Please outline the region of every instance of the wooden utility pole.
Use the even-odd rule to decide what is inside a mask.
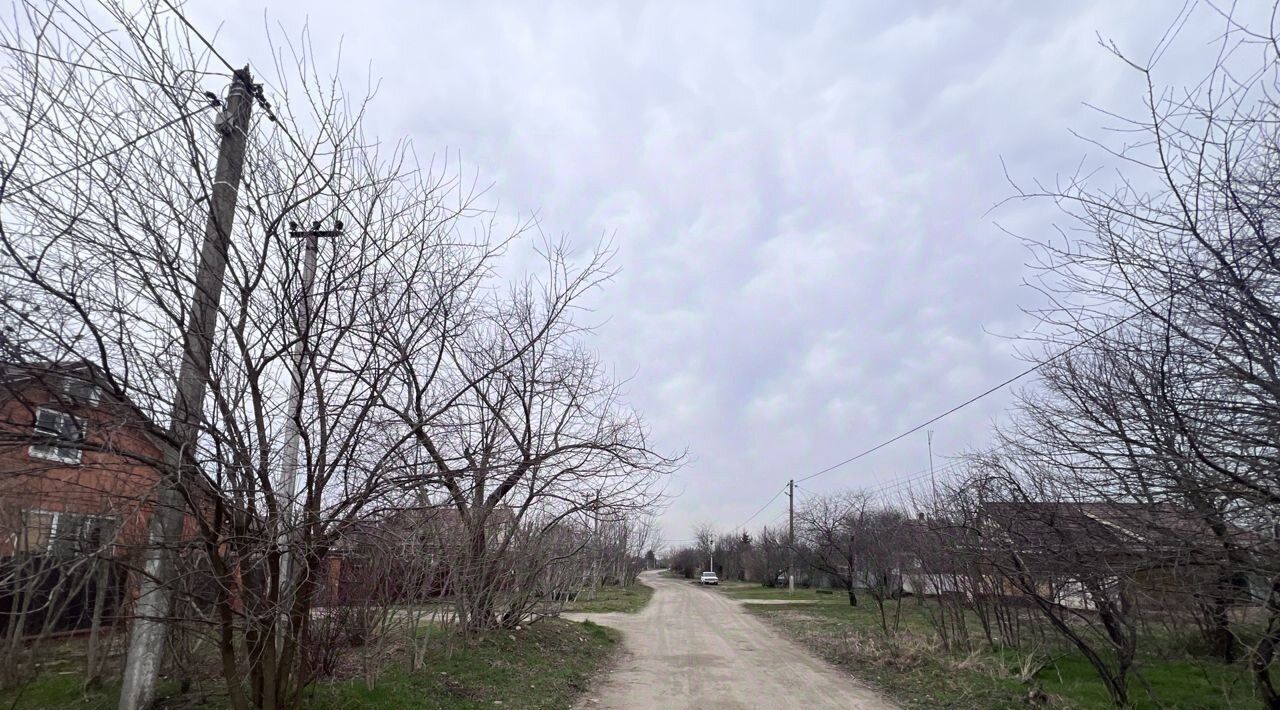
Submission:
[[[221,136],[209,212],[196,279],[190,315],[183,338],[183,357],[177,382],[170,427],[171,446],[166,447],[164,475],[150,521],[149,542],[131,629],[119,705],[119,710],[142,710],[151,704],[163,657],[176,563],[174,554],[181,539],[185,516],[184,483],[194,478],[188,469],[198,440],[232,227],[243,169],[254,89],[248,66],[234,73],[224,107],[215,125]]]
[[[795,585],[794,564],[795,552],[794,544],[795,540],[794,529],[794,479],[790,479],[788,486],[789,507],[788,562],[788,574],[789,594],[794,594]]]

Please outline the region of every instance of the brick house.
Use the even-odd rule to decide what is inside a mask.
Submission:
[[[26,627],[52,625],[56,631],[83,628],[99,586],[109,584],[113,610],[123,598],[126,564],[147,541],[151,494],[161,478],[156,466],[162,450],[148,433],[148,419],[134,404],[109,394],[95,368],[87,364],[0,364],[0,629],[11,628],[13,619],[22,618]],[[27,618],[24,595],[46,595],[56,588],[68,598],[42,605],[59,618]]]
[[[447,504],[395,510],[376,520],[363,521],[350,527],[332,547],[326,559],[320,596],[321,604],[346,604],[370,594],[386,594],[393,597],[404,597],[408,592],[399,587],[406,585],[413,588],[413,594],[435,597],[450,595],[449,583],[469,541],[462,515],[456,508]],[[494,540],[502,537],[518,524],[516,512],[508,506],[498,506],[487,515],[485,527],[490,549],[496,548]],[[376,579],[384,580],[384,588],[376,588],[371,583]]]
[[[1021,501],[1017,502],[989,502],[983,505],[984,534],[997,541],[997,548],[1017,552],[1026,567],[1025,574],[1035,580],[1037,595],[1072,609],[1094,609],[1089,588],[1113,590],[1123,584],[1143,601],[1144,606],[1165,611],[1191,608],[1199,595],[1212,587],[1224,568],[1224,545],[1231,544],[1244,551],[1256,549],[1262,541],[1256,532],[1227,523],[1218,534],[1193,511],[1175,505],[1110,502]],[[1259,597],[1250,591],[1251,581],[1244,570],[1236,570],[1231,583],[1235,588],[1231,603],[1250,604]],[[1019,592],[1006,582],[1008,595],[1016,596]],[[999,554],[991,559],[1004,560]]]

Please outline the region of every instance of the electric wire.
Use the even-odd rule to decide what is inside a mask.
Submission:
[[[165,4],[169,9],[208,49],[234,76],[239,70],[231,64],[216,48],[185,16],[182,12],[177,9],[170,0],[164,0]]]
[[[269,120],[277,126],[293,147],[322,181],[328,181],[328,176],[315,163],[311,154],[276,115],[273,108],[263,94],[261,84],[248,87],[254,99],[265,112]],[[166,5],[234,75],[238,76],[236,68],[230,64],[216,48],[194,25],[191,21],[168,0],[164,0]]]
[[[1098,331],[980,393],[917,425],[852,456],[816,472],[796,480],[800,482],[807,481],[835,470],[878,451],[992,394],[1054,362],[1072,352],[1094,341],[1133,319],[1144,314],[1147,310],[1170,298],[1175,294],[1168,294],[1146,308],[1135,312]]]
[[[104,67],[85,64],[54,55],[45,54],[5,43],[0,42],[0,48],[77,68],[101,73],[127,80],[148,83],[164,88],[193,93],[204,90],[198,86],[180,86],[163,82],[153,78],[128,74]]]
[[[82,162],[39,180],[21,187],[0,197],[12,198],[32,190],[75,171],[82,169],[98,161],[115,155],[144,140],[200,113],[216,106],[216,104],[209,104],[179,116],[151,130],[137,136],[112,150],[96,155]],[[6,177],[12,176],[12,169]]]
[[[241,77],[241,70],[233,66],[216,48],[210,40],[206,38],[184,14],[168,0],[164,0],[165,4],[174,15],[182,22],[237,79]],[[245,87],[252,97],[265,113],[268,119],[273,123],[280,124],[272,107],[263,94],[261,84],[250,84]],[[290,137],[296,148],[298,143]]]
[[[1146,312],[1160,303],[1176,295],[1171,293],[1156,301],[1142,310],[1138,310],[1018,373],[953,407],[915,426],[835,464],[793,481],[798,489],[800,484],[856,461],[884,448],[1010,385],[1103,336]],[[925,469],[906,478],[894,481],[865,490],[870,495],[878,497],[891,491],[925,479],[951,473],[964,465],[967,461],[959,460],[940,468]],[[983,450],[988,453],[1007,448],[1008,443]],[[817,492],[801,488],[815,496]]]
[[[732,529],[731,534],[743,529],[755,518],[766,509],[784,493],[787,491],[785,487],[781,489],[763,505],[758,509],[742,523]]]

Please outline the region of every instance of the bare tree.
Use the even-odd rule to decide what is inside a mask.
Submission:
[[[870,550],[870,541],[863,537],[871,532],[865,525],[871,502],[867,495],[853,491],[827,496],[816,496],[796,513],[802,559],[813,568],[837,581],[846,590],[850,606],[858,606],[856,588],[867,583],[865,562],[861,554]]]
[[[696,543],[696,547],[701,553],[705,567],[699,566],[698,569],[714,572],[714,556],[716,552],[718,537],[713,525],[707,523],[700,523],[694,527],[694,535]]]
[[[404,485],[411,486],[421,499],[452,506],[467,537],[454,586],[464,627],[475,630],[518,623],[527,610],[512,605],[513,597],[504,594],[502,571],[525,534],[530,545],[554,533],[563,522],[590,521],[592,525],[619,524],[659,502],[661,476],[678,464],[678,458],[660,456],[648,448],[643,421],[622,403],[617,387],[575,339],[584,331],[570,316],[579,298],[606,277],[607,254],[597,252],[581,267],[573,267],[563,246],[547,244],[545,273],[512,288],[508,299],[475,304],[468,313],[455,315],[444,335],[411,327],[392,335],[398,357],[388,386],[379,389],[380,406],[400,437],[416,446],[421,464],[405,474]],[[559,558],[550,555],[523,572],[532,577]]]
[[[1040,283],[1055,305],[1041,312],[1048,353],[1057,353],[1069,342],[1091,344],[1092,355],[1060,360],[1049,374],[1052,396],[1027,405],[1035,424],[1024,429],[1040,438],[1025,448],[1046,463],[1071,460],[1070,470],[1097,498],[1174,505],[1190,510],[1210,532],[1192,551],[1208,557],[1199,571],[1206,581],[1198,604],[1219,655],[1231,659],[1240,651],[1227,614],[1245,578],[1261,579],[1256,596],[1268,621],[1247,652],[1259,692],[1267,706],[1280,706],[1272,672],[1280,631],[1280,571],[1273,548],[1258,532],[1269,525],[1280,498],[1280,458],[1274,434],[1280,426],[1280,383],[1274,365],[1280,346],[1280,267],[1272,236],[1277,213],[1274,126],[1277,59],[1275,37],[1242,26],[1225,11],[1221,58],[1243,48],[1258,49],[1261,62],[1244,78],[1220,61],[1189,94],[1160,89],[1156,65],[1116,55],[1148,85],[1143,114],[1130,118],[1114,116],[1126,133],[1144,138],[1107,148],[1122,168],[1120,184],[1113,188],[1080,178],[1021,190],[1020,197],[1049,197],[1062,206],[1076,227],[1059,240],[1029,240],[1044,273]]]
[[[439,495],[458,511],[468,539],[451,581],[468,625],[510,624],[528,614],[542,575],[581,547],[565,548],[553,532],[565,521],[591,516],[620,521],[657,501],[659,477],[678,462],[648,450],[642,421],[621,403],[617,387],[575,339],[585,330],[568,317],[580,297],[607,276],[603,255],[575,272],[563,248],[548,250],[545,281],[530,278],[503,295],[492,261],[514,235],[495,239],[467,184],[449,165],[422,169],[402,144],[385,153],[362,134],[363,102],[352,103],[338,84],[318,82],[305,45],[279,63],[278,93],[287,97],[289,74],[303,92],[274,107],[263,99],[250,133],[238,216],[227,254],[204,400],[189,407],[195,441],[179,440],[165,423],[177,397],[175,375],[182,359],[212,181],[219,126],[212,123],[209,58],[188,51],[199,44],[185,25],[151,7],[136,11],[108,3],[96,16],[73,6],[46,8],[34,3],[19,6],[4,38],[12,48],[0,98],[7,137],[0,180],[0,278],[7,296],[0,303],[6,348],[23,361],[90,362],[110,396],[136,406],[160,454],[135,456],[135,463],[158,470],[187,521],[184,532],[161,539],[182,569],[150,580],[178,596],[167,626],[198,616],[190,631],[210,635],[233,707],[297,707],[310,672],[304,658],[333,548],[386,506],[430,506]],[[317,247],[315,279],[304,279],[306,241],[295,238],[292,222],[335,226]],[[288,461],[290,432],[298,432],[297,461]],[[137,505],[154,507],[155,491],[143,491]],[[181,579],[205,579],[199,590],[182,588]]]
[[[755,576],[750,578],[769,587],[777,586],[779,578],[785,573],[788,563],[788,552],[789,548],[786,530],[763,526],[755,537],[753,548],[755,553]]]

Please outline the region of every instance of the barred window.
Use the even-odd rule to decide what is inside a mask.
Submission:
[[[22,515],[22,529],[16,545],[16,552],[32,554],[51,554],[65,556],[92,554],[113,542],[116,531],[115,519],[110,516],[92,515],[70,512],[56,512],[37,510],[23,510]]]
[[[62,378],[62,393],[73,402],[78,404],[93,405],[98,404],[100,391],[97,385],[87,380],[77,377],[67,376]]]
[[[22,511],[22,524],[19,538],[16,545],[16,551],[24,553],[44,553],[48,548],[53,532],[56,517],[56,513],[34,510]]]
[[[82,452],[79,445],[84,442],[84,421],[65,412],[42,408],[36,410],[36,419],[34,431],[37,441],[30,448],[31,456],[38,458],[69,463],[80,463]]]
[[[91,554],[101,549],[104,544],[108,544],[112,541],[114,529],[112,519],[108,517],[63,512],[57,515],[56,528],[53,535],[52,553],[69,556]]]

